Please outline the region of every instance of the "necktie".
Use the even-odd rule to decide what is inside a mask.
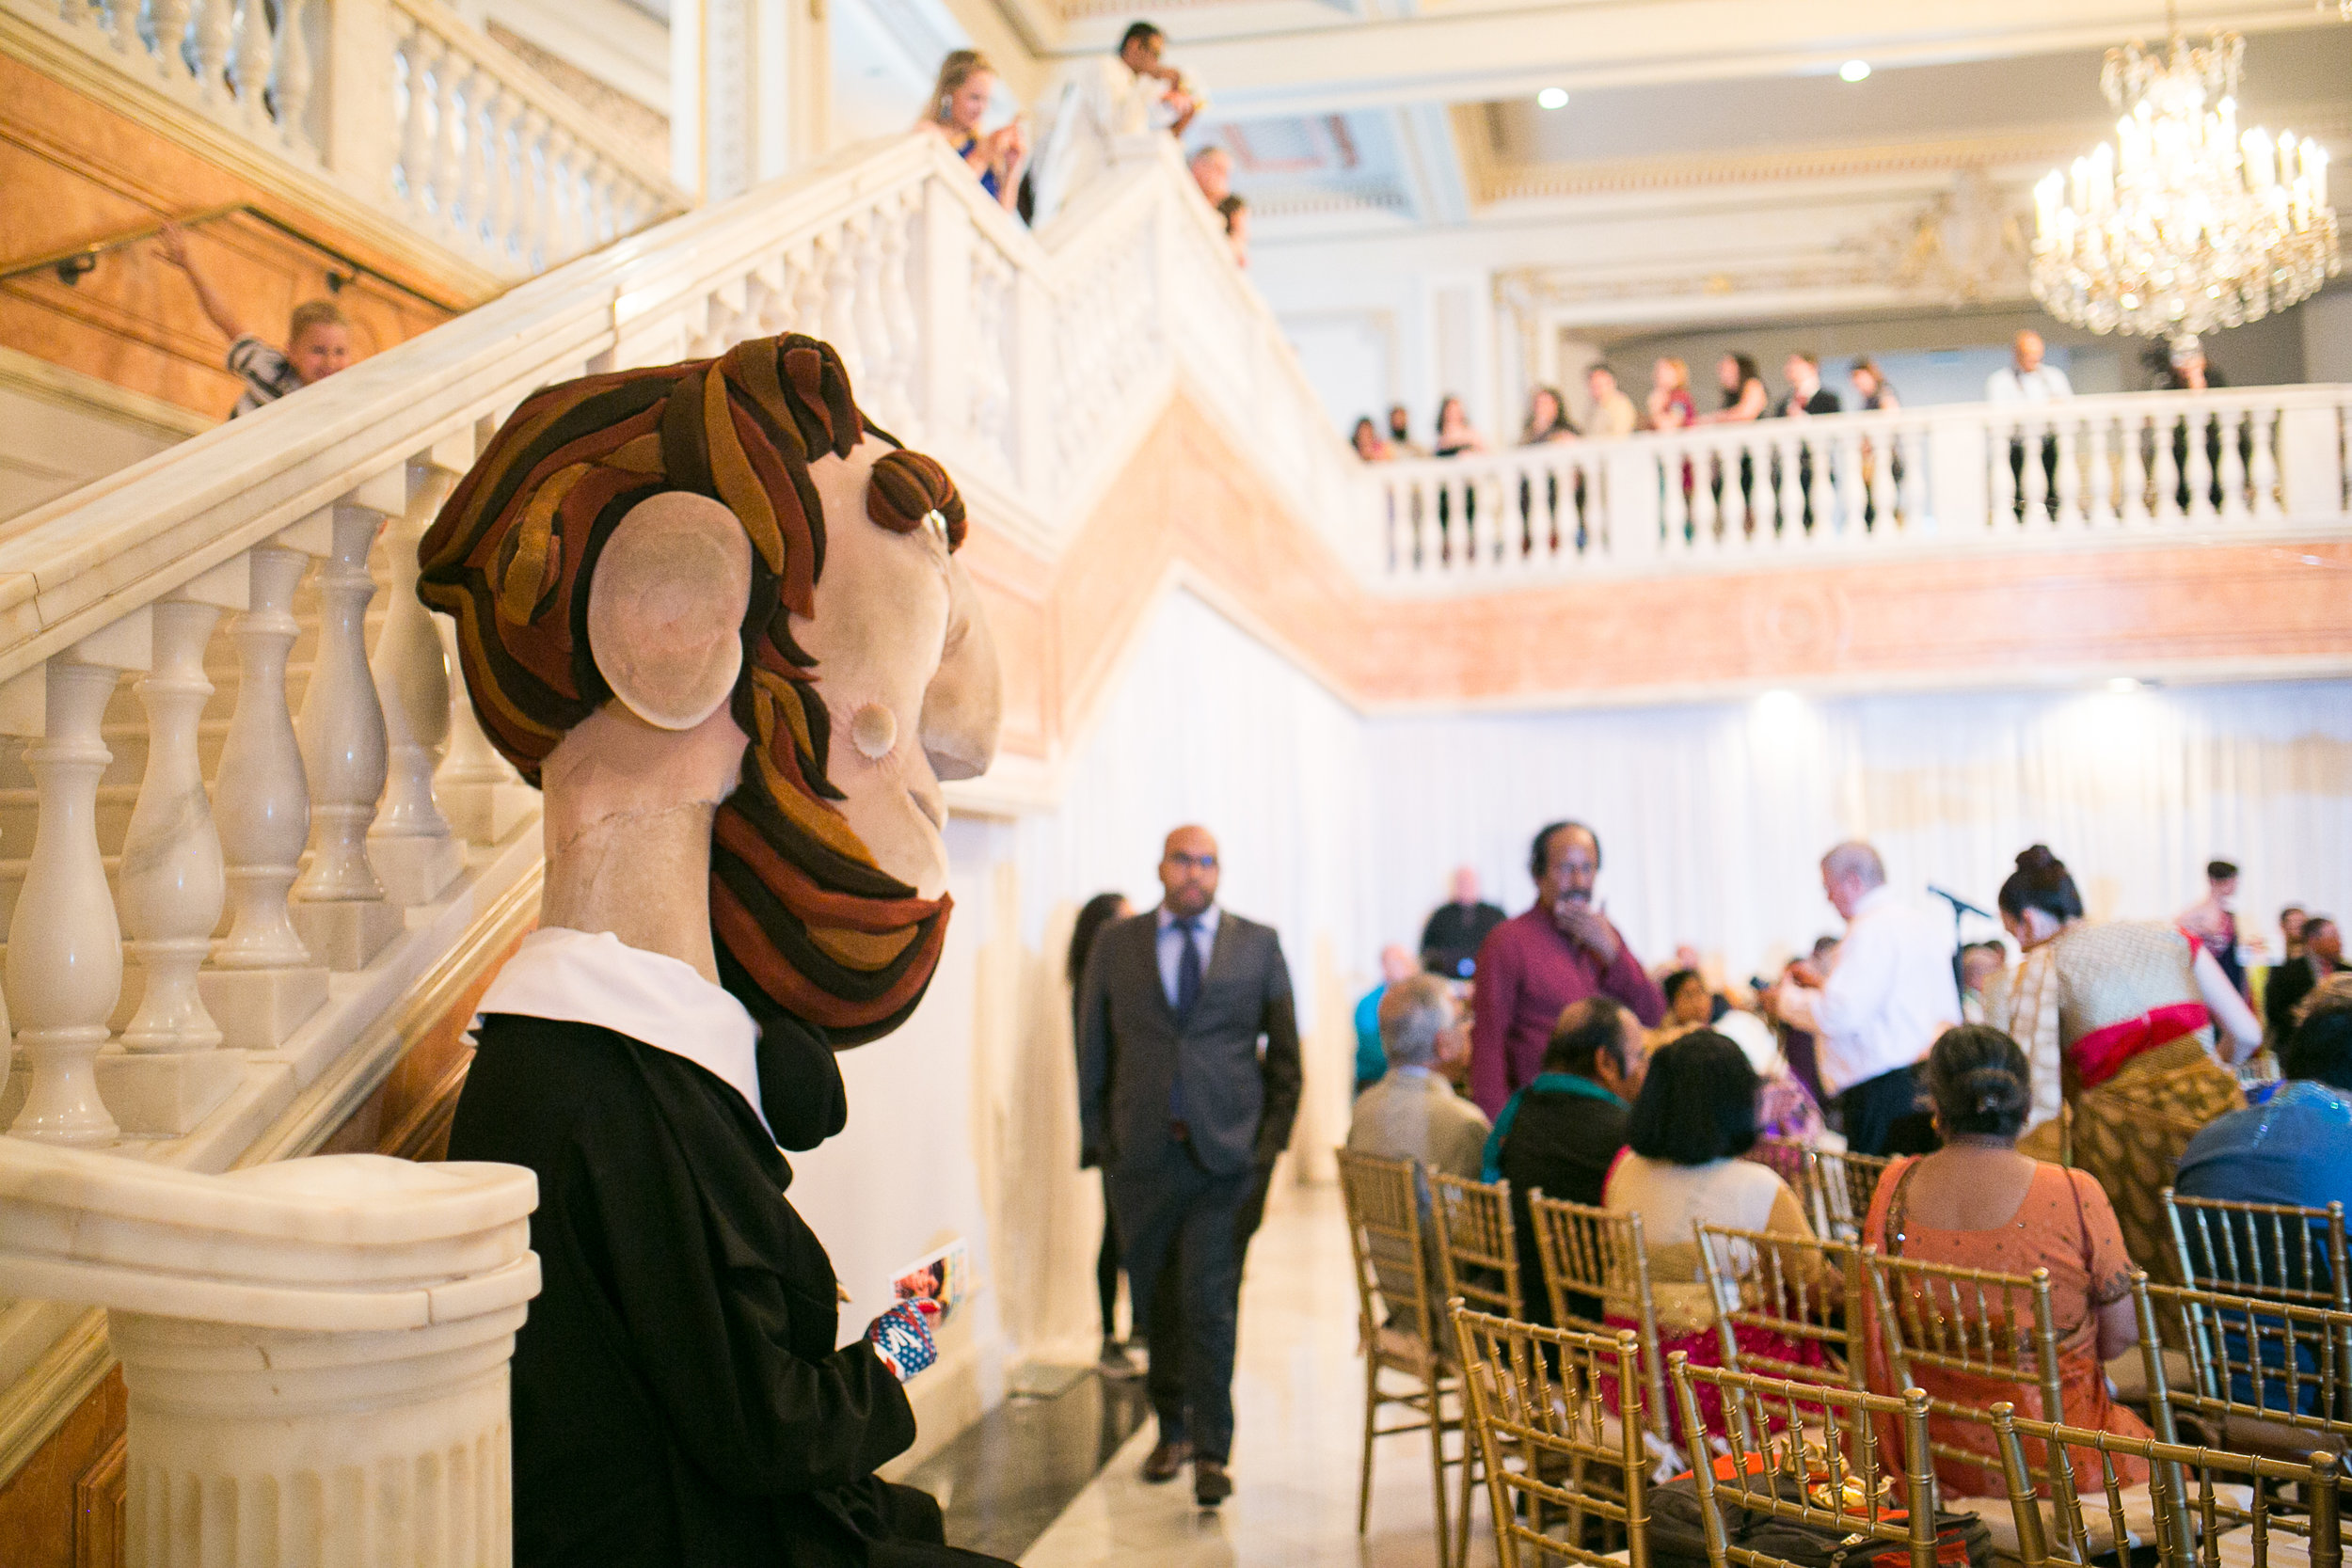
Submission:
[[[1175,925],[1183,937],[1178,964],[1175,1009],[1180,1032],[1187,1024],[1200,992],[1202,979],[1202,964],[1198,941],[1199,925],[1195,918],[1179,919]],[[1171,1087],[1169,1111],[1171,1122],[1181,1124],[1186,1121],[1185,1097],[1184,1091],[1180,1038],[1179,1056]]]

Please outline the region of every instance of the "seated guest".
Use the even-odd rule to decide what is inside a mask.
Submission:
[[[1667,1006],[1667,1014],[1661,1030],[1679,1031],[1710,1023],[1715,1016],[1713,996],[1698,968],[1685,967],[1665,975],[1660,987]]]
[[[1356,1093],[1359,1095],[1384,1076],[1390,1067],[1381,1037],[1378,1010],[1391,987],[1412,975],[1417,970],[1411,956],[1399,944],[1391,943],[1382,949],[1379,959],[1382,981],[1359,1000],[1353,1020],[1357,1041],[1354,1070]]]
[[[1608,1172],[1627,1140],[1628,1102],[1640,1087],[1645,1063],[1640,1022],[1622,1005],[1604,996],[1575,1003],[1563,1011],[1547,1046],[1542,1073],[1508,1101],[1485,1147],[1482,1179],[1510,1182],[1521,1271],[1523,1305],[1530,1321],[1549,1324],[1551,1316],[1527,1195],[1537,1190],[1548,1197],[1596,1207],[1600,1204]],[[1587,1302],[1574,1310],[1597,1319],[1597,1304]]]
[[[2304,956],[2305,950],[2304,942],[2308,912],[2302,906],[2289,905],[2281,909],[2279,919],[2282,943],[2281,961],[2296,959]]]
[[[2150,1435],[2137,1418],[2112,1402],[2103,1365],[2139,1342],[2129,1282],[2134,1265],[2107,1196],[2088,1173],[2033,1160],[2014,1147],[2033,1104],[2026,1053],[2011,1037],[1987,1025],[1963,1025],[1944,1032],[1931,1051],[1923,1072],[1945,1146],[1932,1154],[1897,1159],[1881,1180],[1865,1227],[1864,1243],[1886,1255],[2024,1276],[2046,1268],[2059,1345],[2062,1413],[2046,1414],[2026,1345],[2017,1346],[2023,1376],[2014,1381],[1984,1378],[1914,1365],[1910,1380],[1937,1398],[1986,1410],[2005,1401],[2027,1417],[2137,1437]],[[1992,1497],[2005,1491],[1990,1424],[1930,1417],[1931,1437],[1980,1456],[1980,1461],[1938,1457],[1938,1482],[1961,1497]],[[1899,1392],[1876,1337],[1872,1338],[1870,1386],[1882,1393]],[[2149,1479],[2145,1463],[2117,1454],[2111,1458],[2122,1485],[2139,1485]],[[2086,1449],[2073,1453],[2076,1476],[2099,1476],[2099,1455]]]
[[[1456,868],[1452,877],[1449,901],[1431,913],[1421,935],[1422,962],[1432,972],[1468,980],[1474,974],[1476,957],[1487,935],[1507,917],[1502,909],[1482,899],[1479,876],[1474,868],[1465,865]]]
[[[2310,993],[2279,1054],[2285,1082],[2263,1105],[2231,1112],[2211,1122],[2188,1143],[2173,1184],[2178,1193],[2191,1197],[2322,1208],[2331,1201],[2352,1200],[2352,975],[2336,974]]]
[[[1590,420],[1592,435],[1597,438],[1616,437],[1632,434],[1640,426],[1641,415],[1629,397],[1620,389],[1613,368],[1603,362],[1592,365],[1586,372],[1587,388],[1593,402],[1594,411]]]
[[[1811,1236],[1803,1203],[1777,1172],[1743,1157],[1756,1145],[1758,1079],[1740,1045],[1710,1029],[1685,1034],[1652,1055],[1629,1120],[1627,1148],[1608,1176],[1602,1207],[1643,1216],[1661,1359],[1678,1350],[1697,1366],[1723,1366],[1715,1307],[1694,1239],[1693,1221],[1749,1230]],[[1734,1339],[1743,1353],[1803,1365],[1820,1365],[1820,1344],[1738,1326]],[[1606,1321],[1613,1327],[1638,1327],[1636,1303],[1613,1293],[1606,1304]],[[1709,1432],[1723,1431],[1721,1401],[1710,1387],[1698,1391],[1702,1421]],[[1670,1428],[1681,1444],[1679,1402],[1670,1402]]]
[[[1431,1172],[1476,1180],[1489,1131],[1487,1119],[1476,1106],[1456,1094],[1443,1070],[1459,1063],[1468,1049],[1452,987],[1438,976],[1410,973],[1386,989],[1378,1006],[1379,1034],[1389,1070],[1356,1101],[1345,1144],[1350,1150],[1392,1160],[1413,1159]]]
[[[1980,1022],[1985,990],[2007,966],[2006,948],[1999,942],[1981,942],[1967,944],[1961,950],[1960,972],[1963,1007],[1970,1022]]]
[[[2343,968],[2341,932],[2332,919],[2325,915],[2308,915],[2301,927],[2302,955],[2273,969],[2265,990],[2265,1006],[2271,1038],[2283,1041],[2293,1030],[2296,1009],[2318,984]]]
[[[982,133],[980,128],[993,95],[998,77],[985,56],[968,48],[946,55],[925,113],[916,127],[917,132],[936,135],[974,171],[987,194],[1008,210],[1014,209],[1028,151],[1025,131],[1018,118],[993,132]]]

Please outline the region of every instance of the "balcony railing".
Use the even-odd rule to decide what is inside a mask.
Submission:
[[[2242,535],[2253,531],[2352,529],[2346,439],[2352,385],[2094,396],[2028,408],[1982,404],[1724,424],[1364,467],[1361,527],[1375,543],[1376,574],[1390,583],[1437,588],[1599,573],[1746,569],[1775,562],[1882,559],[1904,549],[2020,549],[2052,543]]]
[[[529,66],[437,0],[0,0],[0,12],[56,46],[203,118],[249,150],[335,183],[345,193],[501,279],[527,277],[683,210],[690,202],[644,155]]]

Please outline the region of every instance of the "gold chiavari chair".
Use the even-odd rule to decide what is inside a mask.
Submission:
[[[2168,1386],[2166,1436],[2173,1414],[2192,1416],[2222,1447],[2291,1460],[2319,1449],[2342,1457],[2352,1446],[2352,1314],[2300,1303],[2158,1285],[2137,1273],[2133,1284],[2150,1379],[2162,1377],[2162,1356],[2145,1348],[2167,1339],[2185,1350],[2192,1372],[2186,1386]]]
[[[1816,1204],[1823,1216],[1821,1234],[1844,1241],[1859,1240],[1879,1181],[1893,1162],[1888,1158],[1824,1148],[1815,1150]]]
[[[1813,1146],[1800,1139],[1783,1136],[1761,1136],[1747,1157],[1774,1170],[1791,1189],[1803,1198],[1817,1234],[1829,1234],[1828,1219],[1820,1198],[1820,1178],[1817,1152]]]
[[[1709,1568],[1794,1568],[1787,1560],[1741,1546],[1732,1540],[1725,1522],[1759,1515],[1804,1523],[1906,1549],[1913,1568],[1931,1568],[1937,1560],[1931,1464],[1927,1451],[1927,1396],[1915,1389],[1899,1398],[1692,1365],[1683,1352],[1669,1355],[1669,1375],[1689,1433],[1702,1430],[1698,1387],[1715,1388],[1727,1415],[1721,1436],[1729,1448],[1724,1460],[1699,1463],[1693,1472]],[[1901,1439],[1900,1476],[1889,1471],[1879,1450],[1878,1418],[1891,1418]],[[1828,1420],[1808,1430],[1804,1415],[1827,1408]],[[1871,1560],[1867,1548],[1852,1553],[1852,1561]]]
[[[1481,1450],[1502,1568],[1554,1560],[1603,1568],[1616,1561],[1645,1568],[1649,1561],[1639,1345],[1630,1330],[1610,1337],[1543,1327],[1475,1311],[1457,1301],[1450,1303],[1470,1427]],[[1590,1514],[1621,1528],[1626,1540],[1623,1557],[1605,1557],[1584,1545],[1582,1520]],[[1597,1465],[1620,1473],[1623,1485],[1614,1495],[1561,1485],[1549,1477],[1581,1476]],[[1548,1534],[1541,1522],[1555,1508],[1567,1513],[1567,1538]],[[1602,1379],[1614,1380],[1615,1401],[1602,1398]]]
[[[2109,1542],[2127,1529],[2125,1490],[2118,1484],[2114,1459],[2124,1455],[2147,1462],[2165,1498],[2154,1513],[2153,1544],[2161,1568],[2343,1568],[2339,1465],[2329,1454],[2311,1453],[2299,1463],[2028,1419],[2004,1402],[1992,1411],[1997,1448],[2011,1508],[2022,1568],[2089,1563],[2105,1553],[2098,1537],[2082,1525],[2089,1509],[2071,1510],[2076,1527],[2053,1541],[2045,1528],[2023,1440],[2031,1438],[2058,1456],[2070,1494],[2078,1488],[2069,1453],[2089,1449],[2098,1453],[2100,1475],[2079,1482],[2080,1497],[2103,1513]],[[2292,1512],[2271,1496],[2273,1486],[2295,1485],[2300,1506]],[[2195,1539],[2182,1522],[2194,1521]]]
[[[1738,1229],[1696,1222],[1693,1227],[1705,1278],[1717,1309],[1717,1328],[1724,1366],[1804,1383],[1862,1390],[1867,1370],[1859,1307],[1864,1298],[1861,1248],[1851,1243],[1787,1233]],[[1799,1344],[1819,1346],[1823,1355],[1820,1365],[1740,1348],[1738,1334],[1741,1328],[1762,1331]]]
[[[1643,1219],[1639,1213],[1622,1213],[1546,1197],[1538,1191],[1530,1193],[1530,1212],[1553,1324],[1562,1329],[1603,1335],[1616,1334],[1601,1315],[1604,1302],[1613,1296],[1625,1300],[1634,1315],[1651,1432],[1663,1443],[1671,1431],[1666,1413],[1664,1381]]]
[[[2161,1195],[2173,1241],[2180,1282],[2194,1288],[2234,1295],[2281,1300],[2340,1311],[2352,1311],[2352,1271],[2347,1271],[2344,1203],[2338,1201],[2320,1209],[2189,1197],[2166,1188]]]
[[[1507,1318],[1521,1317],[1518,1260],[1508,1183],[1482,1182],[1433,1172],[1430,1176],[1434,1230],[1443,1300],[1462,1299],[1474,1309]],[[1477,1456],[1466,1439],[1462,1463],[1460,1507],[1454,1560],[1458,1561],[1467,1551]]]
[[[1439,1566],[1445,1568],[1450,1539],[1444,1433],[1463,1428],[1460,1413],[1449,1419],[1444,1407],[1448,1392],[1459,1394],[1457,1366],[1430,1280],[1415,1162],[1381,1160],[1342,1148],[1337,1155],[1359,1302],[1359,1332],[1366,1361],[1366,1397],[1359,1516],[1359,1536],[1367,1530],[1375,1441],[1379,1437],[1422,1431],[1429,1432]],[[1421,1418],[1384,1427],[1377,1424],[1382,1406],[1402,1406]],[[1403,1388],[1382,1387],[1382,1373],[1408,1381]],[[1461,1463],[1467,1466],[1470,1437],[1465,1430]]]
[[[1871,1253],[1863,1259],[1891,1387],[1915,1388],[1921,1370],[2036,1390],[2042,1413],[2064,1414],[2057,1334],[2047,1269],[2019,1275]],[[1992,1472],[1986,1453],[1937,1436],[1937,1422],[1969,1422],[1991,1428],[1993,1400],[1981,1405],[1930,1396],[1930,1459],[1953,1461]],[[2044,1475],[2054,1510],[2062,1513],[2074,1504],[2072,1490],[2058,1486],[2059,1458],[2044,1455]],[[1998,1550],[2013,1555],[2015,1547],[1996,1513],[1987,1519]],[[2133,1499],[2132,1516],[2143,1535],[2152,1503],[2143,1488]],[[2072,1531],[2078,1521],[2066,1519],[2059,1528]]]

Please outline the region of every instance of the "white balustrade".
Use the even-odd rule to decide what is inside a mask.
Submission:
[[[690,204],[655,154],[637,147],[438,0],[333,0],[314,11],[310,0],[147,0],[145,29],[140,0],[0,0],[0,8],[122,73],[137,93],[159,93],[304,172],[332,182],[371,209],[383,209],[470,263],[509,279],[535,273]],[[326,71],[309,36],[313,13],[324,21]],[[566,202],[576,222],[552,221]]]
[[[338,973],[362,969],[401,928],[401,913],[386,897],[368,853],[368,838],[389,774],[387,727],[364,645],[366,611],[375,589],[366,562],[384,517],[401,514],[406,501],[404,475],[397,469],[354,490],[304,525],[306,548],[326,546],[319,581],[320,617],[315,657],[295,726],[311,799],[308,865],[293,886],[293,919],[310,953]]]
[[[453,689],[445,653],[435,621],[417,597],[418,543],[472,457],[472,441],[461,436],[408,463],[406,512],[387,536],[391,571],[389,602],[370,668],[387,735],[388,783],[368,838],[369,859],[394,902],[410,906],[432,902],[464,870],[464,852],[434,796],[433,780],[450,737]]]
[[[2115,394],[2026,409],[1966,405],[1738,423],[1358,467],[1352,481],[1361,532],[1379,577],[1394,584],[1470,586],[1475,575],[1750,568],[1757,560],[1924,549],[2006,549],[2086,541],[2130,531],[2220,538],[2259,527],[2343,527],[2347,520],[2344,443],[2352,388],[2288,387],[2201,394]]]

